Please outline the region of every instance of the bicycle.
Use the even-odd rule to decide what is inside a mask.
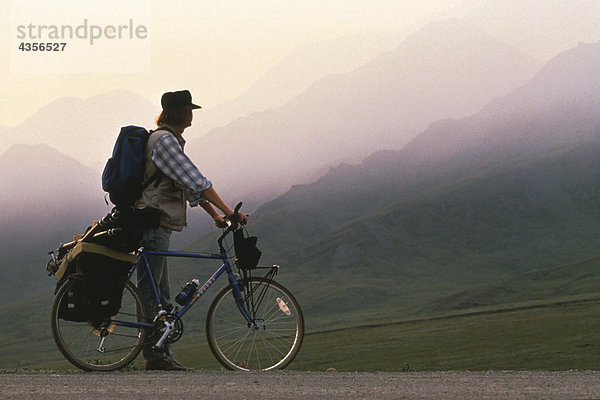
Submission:
[[[235,263],[238,273],[234,271],[228,253],[223,244],[225,237],[241,228],[237,226],[236,221],[229,221],[228,226],[217,240],[220,253],[203,253],[147,250],[141,247],[135,254],[135,263],[131,266],[122,289],[121,307],[115,315],[101,319],[88,319],[79,322],[66,320],[60,317],[61,310],[68,306],[70,282],[76,275],[64,278],[57,289],[51,309],[51,328],[56,345],[67,360],[80,369],[87,371],[110,371],[124,368],[136,359],[146,342],[158,347],[178,341],[183,333],[183,316],[215,282],[223,274],[228,275],[228,285],[218,292],[208,308],[206,323],[206,334],[210,349],[221,365],[230,370],[249,371],[259,370],[264,371],[282,369],[289,365],[299,352],[304,337],[304,319],[299,303],[287,288],[273,280],[279,269],[277,265],[270,267],[244,268]],[[223,263],[203,285],[199,285],[183,303],[181,309],[167,307],[161,304],[148,262],[150,256],[179,257],[183,258],[219,260]],[[138,268],[144,268],[150,279],[158,311],[155,315],[149,315],[139,291],[130,279]],[[47,269],[56,271],[59,261],[53,257]],[[268,270],[264,276],[252,276],[253,271]],[[62,245],[62,257],[71,250]],[[241,206],[240,202],[235,209],[235,216]]]

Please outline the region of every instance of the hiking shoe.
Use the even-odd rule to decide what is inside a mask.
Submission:
[[[166,357],[160,360],[146,363],[145,370],[151,370],[174,371],[191,371],[191,369],[184,366],[177,361],[168,357]]]
[[[174,359],[170,359],[171,363],[176,366],[176,367],[181,368],[186,371],[192,371],[193,369],[184,366],[176,360]]]

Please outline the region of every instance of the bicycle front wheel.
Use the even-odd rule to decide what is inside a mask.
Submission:
[[[244,304],[252,319],[250,322],[245,319],[235,301],[232,285],[227,286],[217,294],[208,311],[206,329],[209,346],[217,359],[226,369],[245,371],[261,370],[263,371],[283,369],[293,360],[300,350],[304,334],[304,321],[301,309],[296,299],[285,287],[278,283],[264,278],[254,277],[239,282]]]
[[[109,319],[98,321],[73,322],[59,318],[59,311],[62,303],[68,301],[69,282],[67,280],[56,293],[51,310],[51,327],[53,336],[57,346],[66,359],[78,368],[87,371],[111,371],[125,367],[134,360],[141,350],[147,333],[145,329],[138,327],[128,327],[111,323]],[[144,322],[146,317],[145,307],[138,289],[129,281],[123,293],[122,305],[118,313],[111,319],[120,321],[135,322]]]

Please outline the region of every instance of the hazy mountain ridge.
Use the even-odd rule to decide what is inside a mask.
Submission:
[[[277,108],[309,88],[313,82],[329,75],[349,72],[374,58],[381,53],[397,46],[402,34],[398,33],[369,33],[371,34],[347,36],[329,41],[312,42],[295,49],[240,96],[233,100],[226,103],[203,109],[199,118],[195,123],[196,131],[200,130],[206,132],[217,127],[223,126],[235,120],[257,112]]]
[[[588,103],[599,105],[600,91],[592,79],[587,86],[585,76],[593,77],[598,55],[598,44],[583,46],[560,54],[529,83],[491,104],[479,113],[461,120],[440,121],[418,136],[402,150],[375,153],[358,165],[340,165],[312,184],[295,186],[286,194],[264,205],[253,215],[252,228],[267,246],[265,262],[280,261],[297,279],[296,284],[302,292],[315,292],[303,284],[318,275],[328,289],[330,302],[348,310],[369,303],[363,295],[350,291],[350,287],[362,293],[375,293],[387,302],[386,292],[394,291],[390,303],[422,306],[436,297],[473,284],[500,279],[528,271],[597,256],[600,233],[600,201],[596,195],[600,190],[600,113],[589,113]],[[557,82],[573,91],[548,90],[547,82]],[[536,112],[532,115],[522,115],[522,107],[509,108],[512,101]],[[340,275],[347,284],[338,288],[333,284]],[[570,65],[582,66],[574,71],[564,67]],[[528,106],[542,98],[541,104]],[[587,90],[578,90],[581,83]],[[317,308],[310,311],[327,312]]]
[[[484,32],[507,41],[524,53],[532,55],[544,63],[558,53],[573,47],[579,42],[594,42],[600,40],[600,33],[597,22],[600,18],[600,4],[594,1],[582,0],[572,0],[568,2],[560,0],[469,0],[457,7],[453,11],[440,14],[437,18],[460,17],[475,25]]]
[[[0,183],[2,187],[13,188],[10,196],[3,196],[0,202],[3,206],[8,206],[7,211],[19,206],[26,207],[46,202],[50,205],[57,205],[51,200],[56,199],[61,201],[68,200],[72,203],[82,200],[86,200],[93,196],[97,196],[102,193],[101,189],[92,183],[100,180],[99,173],[83,165],[74,159],[45,144],[30,145],[20,144],[13,146],[0,157],[0,168],[4,171],[10,171],[0,176]],[[68,187],[68,192],[61,191],[63,187]],[[14,168],[18,163],[22,163],[20,168]],[[2,215],[8,214],[5,211]]]
[[[399,151],[384,151],[374,153],[357,166],[343,165],[331,171],[313,184],[294,188],[286,195],[269,204],[274,205],[282,203],[283,199],[302,198],[319,199],[319,193],[326,193],[328,188],[349,198],[348,203],[354,203],[361,192],[368,201],[378,204],[377,199],[369,199],[369,194],[377,193],[377,197],[385,197],[388,192],[397,197],[412,189],[429,191],[440,185],[482,174],[489,170],[522,164],[553,153],[568,150],[564,145],[575,146],[582,140],[597,140],[600,134],[600,112],[590,114],[587,106],[600,107],[600,86],[593,83],[597,78],[595,73],[600,65],[600,43],[592,45],[585,45],[561,54],[551,61],[528,83],[505,97],[497,99],[473,116],[460,120],[444,120],[436,122]],[[554,82],[572,88],[570,94],[559,90],[548,91],[548,87]],[[564,115],[571,115],[570,119],[564,121]],[[532,116],[528,114],[522,110],[532,111]],[[548,92],[552,96],[542,96]]]
[[[460,117],[476,111],[496,96],[526,82],[538,68],[537,64],[526,56],[481,33],[466,23],[457,20],[431,24],[409,37],[396,49],[381,56],[348,74],[332,76],[319,80],[308,90],[279,109],[251,115],[189,143],[188,152],[198,160],[215,182],[227,182],[227,192],[248,192],[253,197],[270,193],[275,194],[296,183],[306,183],[316,178],[314,171],[327,165],[332,166],[345,159],[359,160],[374,151],[386,148],[399,148],[433,121],[450,116]],[[211,150],[216,148],[233,149],[250,155],[223,160],[224,154]],[[293,180],[284,171],[295,171]],[[505,65],[499,72],[497,65]]]
[[[524,54],[514,53],[487,36],[468,43],[459,43],[470,33],[475,36],[481,34],[460,21],[435,23],[414,34],[399,47],[346,74],[322,78],[303,94],[276,110],[251,114],[211,133],[208,138],[199,138],[204,110],[197,112],[194,125],[186,133],[189,153],[207,175],[229,195],[259,203],[284,191],[293,184],[309,182],[319,177],[325,168],[347,159],[358,160],[373,151],[390,146],[398,148],[407,140],[406,135],[413,135],[431,122],[445,115],[456,117],[472,112],[500,93],[528,78],[539,66]],[[11,128],[4,134],[0,154],[12,144],[20,143],[31,144],[44,142],[99,171],[110,154],[119,129],[122,125],[135,124],[150,127],[159,111],[158,103],[154,104],[126,90],[118,90],[87,99],[63,98],[43,108],[17,127]],[[477,55],[477,59],[490,60],[485,68],[488,80],[505,79],[493,88],[486,87],[485,80],[473,80],[471,91],[456,87],[449,88],[450,100],[445,101],[432,85],[443,89],[454,76],[444,79],[431,70],[431,76],[420,77],[419,70],[426,67],[417,61],[411,62],[413,51],[419,53],[422,61],[439,54],[447,47],[457,49],[444,51],[453,57],[445,60],[462,76],[476,77],[477,73],[465,74],[452,60],[458,57],[471,70],[475,69],[472,59],[462,60],[460,54],[470,47],[484,47],[484,52]],[[448,105],[463,102],[467,103],[459,113],[448,111]],[[499,64],[506,65],[501,73],[489,75],[489,70]],[[439,29],[447,24],[456,36],[450,37]],[[262,88],[272,78],[275,82],[278,76],[268,76],[256,85]],[[425,41],[441,35],[434,49]],[[56,132],[49,144],[47,137],[52,131]],[[441,63],[431,58],[429,67]],[[419,102],[431,103],[426,107],[419,107]],[[350,41],[370,41],[361,37]],[[477,91],[474,87],[478,84],[485,88]],[[485,49],[492,41],[494,49]],[[372,49],[364,54],[378,53]],[[433,31],[432,36],[422,32]],[[342,44],[350,42],[339,39]],[[201,99],[201,93],[194,96]],[[315,139],[317,144],[309,145]]]
[[[575,48],[564,52],[552,59],[530,82],[507,95],[494,100],[480,112],[463,120],[451,120],[439,121],[416,138],[403,149],[404,157],[414,162],[420,162],[455,158],[459,156],[478,156],[484,160],[488,151],[499,153],[498,149],[503,147],[512,152],[519,151],[523,153],[544,147],[559,146],[574,140],[594,138],[600,129],[598,118],[600,111],[600,81],[596,72],[600,66],[600,42],[592,44],[582,44]]]
[[[46,144],[76,159],[87,166],[99,171],[103,168],[105,162],[110,156],[121,126],[130,125],[139,125],[152,127],[152,123],[160,110],[159,104],[152,104],[141,97],[127,90],[117,90],[86,99],[70,97],[63,97],[42,108],[24,122],[14,128],[10,128],[0,150],[5,150],[14,144]]]
[[[264,259],[276,256],[293,265],[300,265],[307,271],[323,265],[332,264],[363,278],[370,290],[383,293],[399,283],[393,279],[382,283],[383,273],[393,269],[393,264],[383,261],[384,268],[376,272],[374,277],[365,278],[360,261],[368,262],[378,244],[385,243],[380,256],[385,260],[397,260],[396,247],[404,249],[415,257],[415,265],[425,262],[429,258],[428,252],[438,244],[429,239],[410,248],[409,233],[381,229],[372,223],[379,218],[382,223],[390,216],[377,214],[400,206],[399,215],[408,220],[407,226],[418,227],[418,221],[440,218],[435,193],[451,193],[465,178],[475,183],[506,169],[506,165],[515,166],[514,154],[506,154],[498,148],[493,149],[497,156],[492,165],[481,162],[492,160],[490,151],[482,155],[475,153],[474,158],[455,157],[450,160],[438,159],[417,165],[407,158],[420,146],[425,152],[442,145],[445,138],[450,143],[451,136],[441,132],[440,141],[427,149],[432,144],[422,143],[422,134],[406,150],[380,152],[366,159],[361,166],[342,165],[312,184],[295,186],[288,194],[267,204],[252,216],[252,225],[268,248]],[[81,221],[70,227],[65,226],[64,235],[68,239],[71,234],[79,232],[87,225],[90,218],[96,218],[95,205],[81,211]],[[422,285],[428,273],[437,274],[434,267],[420,271],[414,269],[402,283],[402,288],[410,291],[410,284]],[[103,207],[98,173],[96,177],[84,177],[93,187],[90,201]],[[50,249],[63,240],[63,234],[51,235],[44,233],[38,237],[48,238]],[[70,206],[70,202],[57,199],[53,202],[69,211],[81,209],[81,205]],[[461,129],[487,130],[487,126],[468,127],[471,118],[465,118]],[[441,245],[438,262],[454,250]],[[509,204],[519,204],[520,194],[509,195]],[[423,199],[432,201],[429,207],[418,208]],[[235,172],[239,175],[246,173],[253,166],[251,162],[246,168]],[[530,162],[521,155],[517,158],[525,165]],[[552,119],[548,118],[542,127],[552,126]],[[61,221],[62,216],[45,213],[54,217],[53,221]],[[25,221],[27,226],[34,227],[40,223]],[[55,180],[57,176],[49,174],[45,180]],[[475,194],[485,200],[485,195],[476,190]],[[434,127],[443,127],[446,122],[435,123]],[[568,76],[555,76],[555,79],[570,79]],[[556,133],[559,137],[565,132],[557,129]],[[538,159],[549,157],[542,152]],[[434,282],[435,285],[448,285],[442,282]],[[504,123],[505,119],[499,118],[498,124]],[[50,173],[51,169],[41,169],[45,173]],[[469,226],[456,225],[462,230]],[[469,143],[465,140],[464,147],[469,148]],[[460,202],[452,207],[460,209]],[[60,193],[70,193],[67,188]],[[351,262],[354,256],[358,262]],[[57,160],[56,165],[65,161]],[[84,170],[75,166],[74,170]],[[257,175],[257,179],[266,179]],[[583,57],[579,61],[585,63]],[[353,246],[361,250],[353,250]]]
[[[50,287],[53,283],[45,277],[44,266],[49,258],[46,253],[57,248],[58,244],[70,241],[74,234],[81,233],[95,219],[99,219],[109,211],[110,207],[104,203],[100,183],[100,174],[84,166],[76,160],[61,153],[46,145],[16,145],[0,156],[0,170],[11,172],[0,175],[0,186],[6,189],[5,195],[0,199],[0,207],[3,211],[0,215],[1,232],[0,237],[1,248],[3,256],[0,262],[0,279],[2,286],[0,293],[0,300],[13,299],[31,291],[36,291],[43,287]]]
[[[284,209],[279,211],[271,204],[258,211],[251,229],[258,234],[265,246],[279,254],[266,253],[267,261],[275,260],[286,267],[286,272],[298,277],[294,282],[303,291],[312,291],[302,283],[318,277],[324,281],[320,284],[329,287],[339,276],[347,284],[328,291],[330,301],[340,307],[339,312],[362,306],[363,294],[348,294],[348,286],[355,287],[367,293],[379,293],[382,303],[422,306],[440,296],[474,284],[497,280],[528,271],[597,256],[600,231],[600,202],[594,194],[600,190],[599,177],[600,142],[583,142],[578,146],[542,156],[534,161],[502,169],[469,179],[462,179],[428,190],[405,193],[404,198],[383,208],[354,215],[343,206],[360,200],[360,196],[341,198],[333,191],[323,195],[330,198],[321,202],[289,201]],[[363,182],[357,180],[353,185],[360,187]],[[318,206],[317,214],[310,212]]]

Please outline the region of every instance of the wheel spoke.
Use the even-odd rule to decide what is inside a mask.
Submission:
[[[292,361],[301,346],[304,328],[302,315],[297,302],[289,292],[279,284],[262,278],[251,278],[247,285],[248,298],[246,304],[250,304],[251,308],[250,312],[254,319],[250,327],[240,313],[233,298],[231,286],[221,291],[215,298],[210,307],[207,322],[207,335],[211,349],[221,364],[230,369],[251,370],[266,370],[283,368]],[[281,309],[278,303],[278,298],[284,301],[290,311],[289,315]]]

